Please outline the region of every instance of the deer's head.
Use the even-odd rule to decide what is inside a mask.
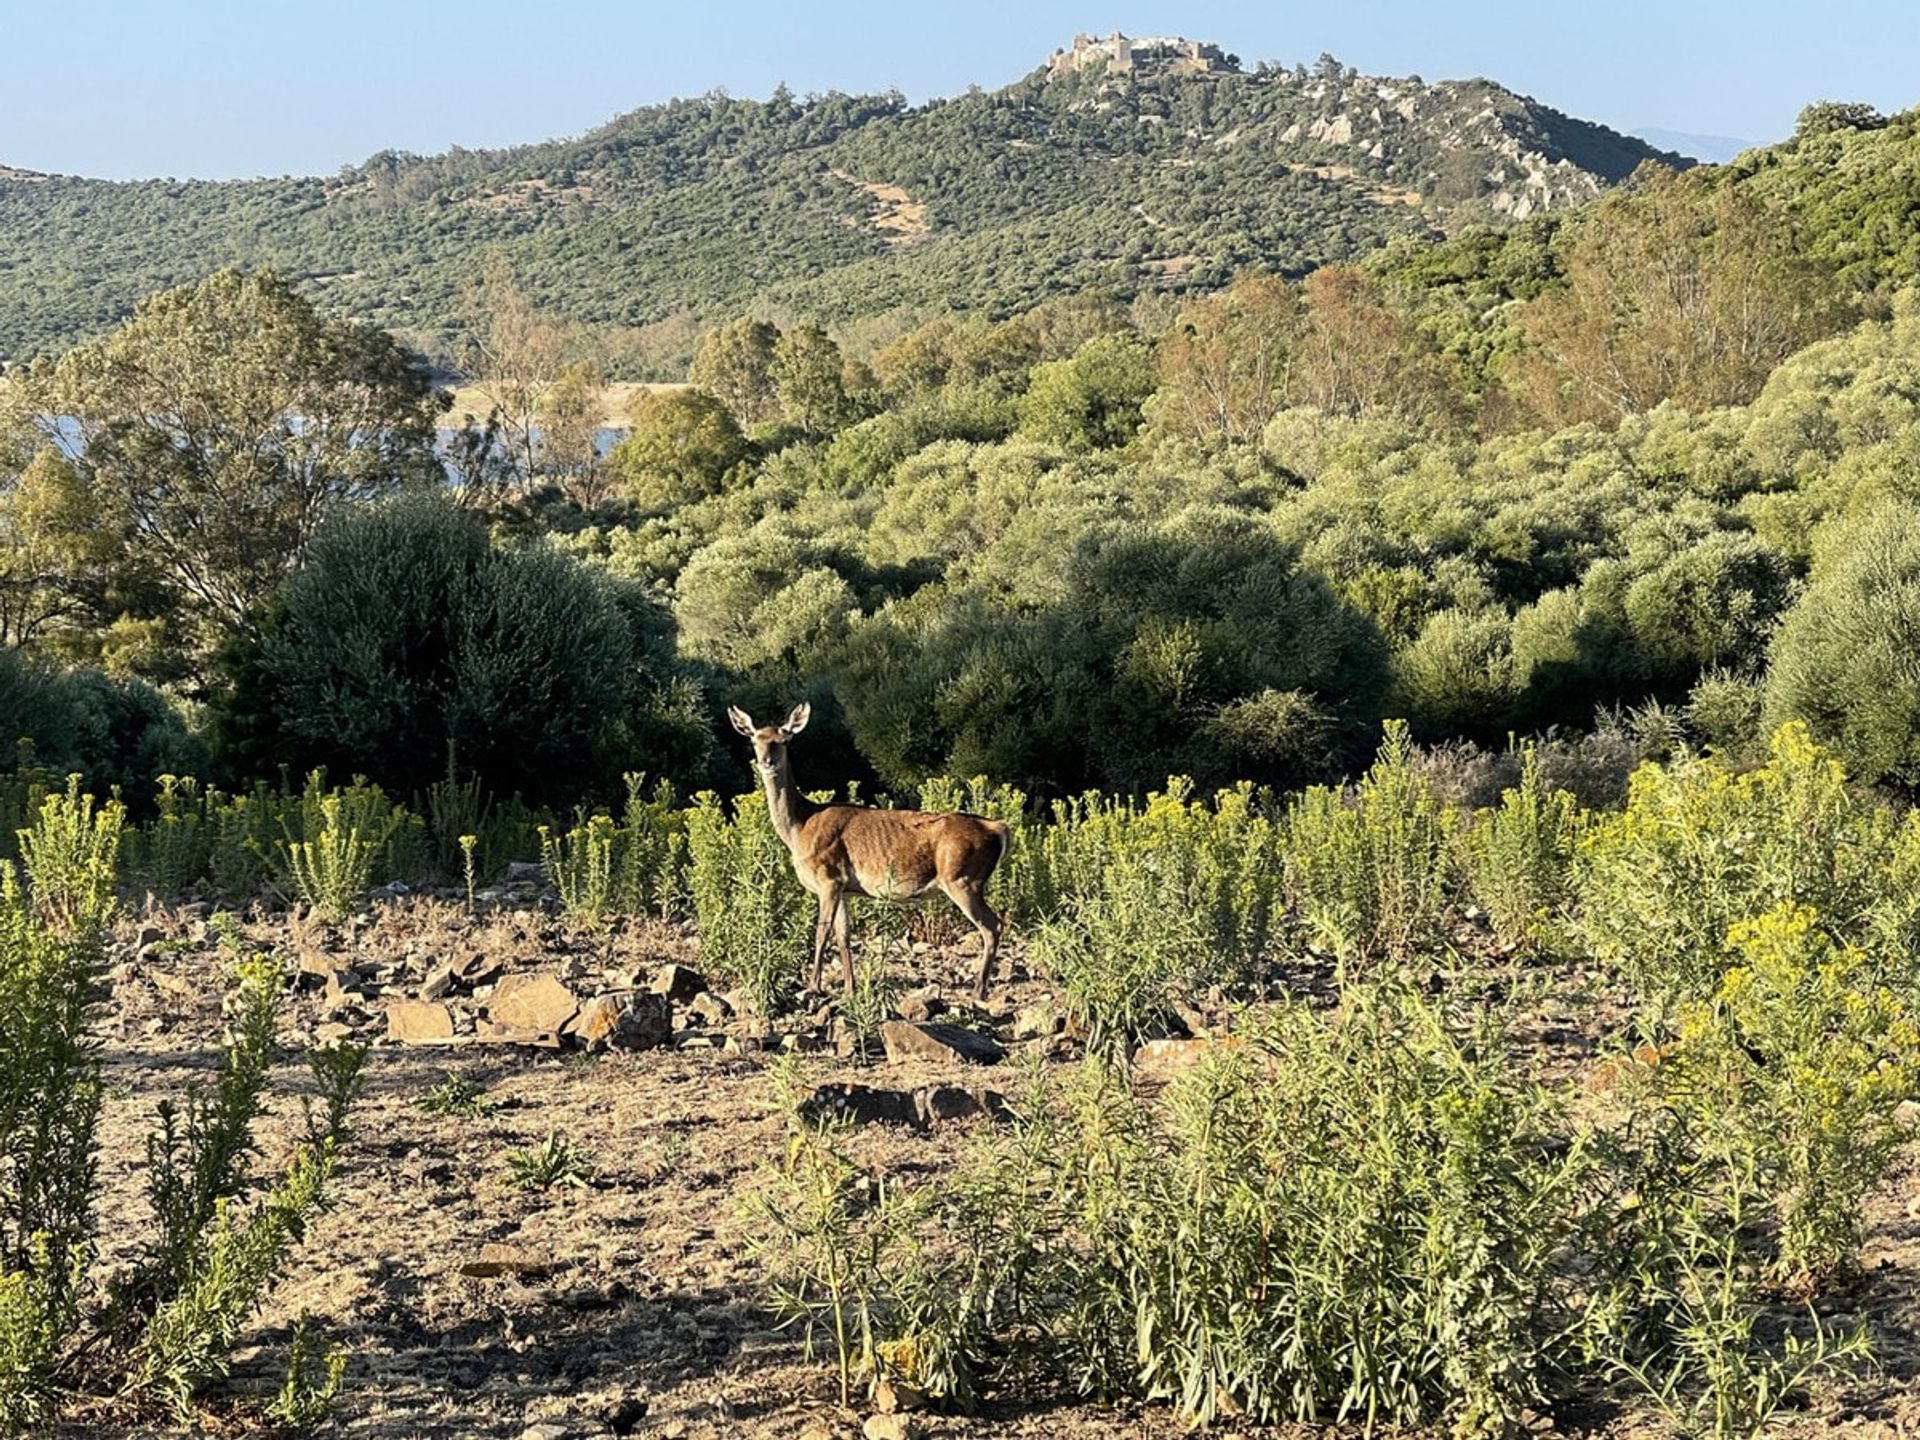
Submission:
[[[802,731],[810,718],[810,704],[803,702],[794,708],[783,725],[778,727],[757,727],[747,713],[735,707],[729,707],[727,715],[734,728],[752,743],[756,768],[765,776],[771,777],[782,771],[787,763],[786,747],[791,738]]]

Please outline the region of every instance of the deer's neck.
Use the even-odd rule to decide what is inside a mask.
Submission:
[[[799,829],[813,809],[794,783],[789,766],[783,763],[777,770],[762,777],[771,820],[780,839],[791,848],[795,843]]]

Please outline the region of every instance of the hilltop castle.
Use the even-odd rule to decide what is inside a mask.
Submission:
[[[1237,71],[1237,63],[1216,44],[1177,37],[1130,38],[1117,31],[1105,39],[1083,34],[1076,35],[1071,50],[1056,50],[1048,59],[1050,77],[1094,69],[1116,76],[1134,78],[1147,74],[1186,75]]]

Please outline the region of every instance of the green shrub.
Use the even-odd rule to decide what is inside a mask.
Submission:
[[[1769,726],[1802,721],[1817,740],[1833,748],[1854,775],[1865,782],[1889,781],[1911,787],[1920,781],[1920,689],[1909,660],[1920,643],[1920,517],[1908,503],[1888,503],[1824,535],[1810,582],[1782,621],[1768,651],[1766,719]]]
[[[556,1188],[585,1189],[594,1174],[595,1163],[592,1152],[552,1130],[539,1146],[509,1151],[506,1156],[507,1184],[516,1189],[546,1192]]]
[[[36,826],[20,835],[26,874],[24,887],[12,864],[0,865],[0,1424],[9,1435],[34,1427],[51,1412],[53,1370],[78,1322],[94,1232],[98,1164],[96,1138],[102,1095],[99,1054],[87,1035],[88,1012],[105,972],[107,926],[114,909],[115,858],[123,816],[114,803],[95,809],[92,799],[73,790],[45,799]]]
[[[877,1327],[891,1277],[904,1262],[912,1204],[890,1187],[870,1197],[867,1172],[845,1152],[842,1129],[829,1120],[798,1115],[790,1121],[783,1161],[767,1170],[764,1183],[743,1208],[755,1231],[750,1250],[765,1268],[774,1306],[783,1326],[800,1325],[809,1357],[822,1334],[833,1346],[842,1405],[851,1404],[854,1378],[875,1364]],[[794,1082],[787,1079],[782,1099],[794,1109]]]
[[[1839,761],[1812,741],[1803,725],[1790,724],[1773,734],[1767,765],[1739,775],[1717,760],[1684,757],[1667,766],[1645,765],[1634,774],[1625,810],[1594,825],[1580,843],[1576,879],[1581,901],[1576,928],[1597,957],[1621,968],[1643,995],[1656,999],[1712,995],[1732,960],[1727,937],[1734,924],[1758,917],[1782,902],[1811,905],[1839,935],[1858,935],[1880,896],[1889,853],[1890,826],[1884,813],[1850,793]]]
[[[1313,786],[1295,799],[1287,815],[1287,877],[1302,914],[1315,935],[1345,962],[1402,956],[1433,938],[1447,900],[1452,874],[1449,816],[1412,764],[1411,743],[1406,722],[1389,722],[1379,756],[1350,799],[1339,790]]]
[[[1777,1236],[1771,1275],[1793,1291],[1812,1294],[1857,1272],[1865,1198],[1885,1181],[1895,1157],[1913,1133],[1895,1114],[1920,1083],[1920,1025],[1904,1002],[1876,982],[1861,950],[1838,946],[1821,929],[1812,909],[1785,904],[1732,928],[1727,942],[1737,964],[1726,972],[1715,995],[1680,1011],[1678,1040],[1664,1048],[1655,1074],[1664,1099],[1699,1116],[1698,1129],[1734,1168],[1751,1164],[1775,1213]]]
[[[1041,835],[1032,860],[1036,912],[1049,917],[1033,937],[1033,953],[1064,985],[1068,1007],[1087,1027],[1098,1046],[1120,1046],[1164,1032],[1173,1007],[1214,985],[1245,986],[1270,954],[1283,909],[1279,831],[1264,799],[1248,786],[1220,792],[1211,803],[1192,800],[1189,782],[1175,781],[1141,806],[1091,795],[1055,806],[1055,821]]]
[[[690,725],[675,691],[670,637],[656,607],[626,586],[546,548],[496,550],[478,517],[428,496],[345,515],[324,529],[284,591],[284,612],[264,644],[257,673],[235,672],[235,686],[265,691],[235,695],[228,711],[268,710],[277,733],[254,737],[281,761],[363,770],[396,793],[420,792],[443,773],[449,745],[489,792],[568,802],[612,781],[646,747],[660,769],[697,761],[707,742]]]
[[[1576,1218],[1586,1164],[1549,1095],[1521,1079],[1494,1031],[1455,1040],[1443,1017],[1403,990],[1354,988],[1338,1016],[1291,1007],[1172,1086],[1163,1112],[1144,1107],[1098,1070],[1071,1093],[1045,1088],[1020,1102],[1021,1121],[937,1187],[916,1245],[932,1274],[891,1278],[880,1263],[879,1299],[861,1298],[884,1329],[875,1353],[949,1396],[961,1392],[952,1371],[1024,1363],[1082,1393],[1167,1399],[1201,1423],[1232,1413],[1252,1420],[1423,1424],[1451,1416],[1460,1430],[1501,1432],[1537,1402],[1564,1318],[1553,1305],[1554,1266]]]
[[[1530,743],[1521,750],[1519,783],[1503,792],[1500,805],[1480,810],[1460,834],[1461,860],[1471,894],[1487,911],[1495,936],[1507,944],[1548,941],[1557,934],[1572,896],[1572,866],[1580,822],[1579,806],[1566,791],[1549,789],[1541,779],[1538,752]]]
[[[102,1094],[99,1054],[86,1035],[87,1010],[101,980],[124,815],[73,790],[47,798],[38,825],[20,837],[28,880],[24,890],[10,865],[0,875],[0,1434],[39,1428],[55,1415],[54,1366],[59,1363],[61,1389],[90,1400],[163,1401],[185,1417],[202,1387],[224,1371],[235,1341],[321,1204],[357,1087],[365,1050],[349,1047],[310,1056],[320,1104],[309,1109],[307,1134],[277,1181],[250,1204],[252,1127],[262,1108],[285,974],[276,960],[255,956],[238,964],[233,1001],[234,1025],[212,1093],[191,1090],[183,1108],[164,1103],[148,1149],[149,1202],[156,1222],[138,1261],[101,1294],[91,1283],[92,1242],[99,1191],[96,1132]]]
[[[764,1016],[774,1013],[796,987],[811,952],[817,907],[797,882],[787,850],[774,829],[763,796],[756,792],[737,797],[731,813],[712,792],[701,792],[686,815],[688,883],[701,941],[700,960],[707,972],[747,991]]]

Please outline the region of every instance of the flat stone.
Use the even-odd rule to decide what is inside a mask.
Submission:
[[[651,992],[684,1004],[710,989],[708,982],[700,972],[676,963],[669,963],[662,966],[655,972],[650,987]]]
[[[474,953],[459,959],[448,962],[453,977],[459,984],[472,988],[490,983],[498,977],[504,968],[503,962],[497,957]]]
[[[419,989],[419,998],[426,1000],[439,1000],[452,992],[456,982],[452,964],[444,963],[428,971]]]
[[[519,1440],[569,1440],[574,1433],[566,1424],[549,1421],[535,1423],[527,1426],[520,1434]]]
[[[920,1433],[919,1428],[910,1415],[898,1413],[883,1413],[869,1416],[862,1427],[863,1440],[914,1440]]]
[[[534,1048],[561,1049],[565,1041],[558,1030],[513,1026],[484,1018],[476,1022],[475,1036],[481,1043],[515,1045]]]
[[[538,1252],[516,1244],[500,1244],[495,1239],[480,1247],[480,1255],[461,1263],[461,1275],[468,1275],[477,1281],[485,1281],[497,1275],[541,1275],[553,1267],[553,1262]]]
[[[883,1376],[874,1381],[871,1393],[871,1402],[875,1411],[882,1415],[921,1410],[927,1408],[927,1398],[921,1390],[904,1382]]]
[[[1043,1039],[1065,1032],[1066,1017],[1061,1007],[1050,1001],[1041,1001],[1022,1008],[1015,1016],[1012,1029],[1013,1039],[1020,1040]]]
[[[435,1002],[398,1000],[387,1005],[387,1038],[407,1043],[429,1043],[451,1039],[455,1034],[452,1014],[447,1006]]]
[[[695,1025],[706,1028],[720,1028],[733,1018],[733,1007],[721,997],[709,991],[698,995],[688,1008],[689,1026]]]
[[[881,1025],[881,1038],[889,1061],[896,1064],[911,1058],[945,1063],[960,1062],[985,1065],[997,1063],[1005,1057],[1005,1049],[991,1038],[956,1025],[888,1020]]]
[[[550,975],[512,975],[500,981],[489,1000],[488,1017],[498,1024],[519,1029],[557,1032],[570,1022],[579,1009],[579,1000],[568,987]]]
[[[927,991],[914,991],[901,996],[895,1007],[898,1018],[910,1022],[930,1022],[947,1012],[947,1006],[944,1000],[937,995]]]

